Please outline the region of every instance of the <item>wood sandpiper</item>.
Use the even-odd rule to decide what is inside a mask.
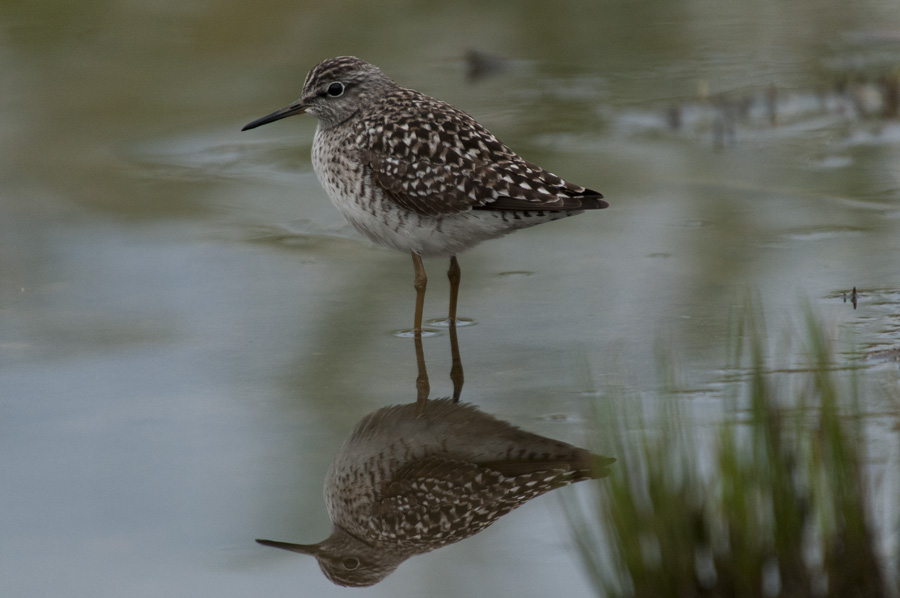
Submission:
[[[319,120],[312,147],[312,163],[318,179],[335,205],[357,230],[377,244],[413,254],[416,301],[413,333],[421,333],[426,276],[421,257],[449,257],[450,302],[448,323],[455,324],[460,270],[455,254],[486,241],[519,229],[608,206],[600,193],[568,182],[517,155],[469,115],[451,105],[395,83],[377,67],[356,57],[329,58],[317,64],[307,75],[298,101],[244,126],[243,131],[307,111]]]

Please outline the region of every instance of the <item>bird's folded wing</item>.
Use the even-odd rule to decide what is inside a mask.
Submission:
[[[386,197],[401,207],[422,215],[433,216],[455,214],[475,209],[542,211],[561,211],[606,208],[607,204],[600,193],[570,184],[555,175],[526,162],[511,161],[492,163],[465,159],[462,165],[431,162],[427,160],[409,161],[405,159],[364,151],[363,159],[371,174],[372,183],[383,191]]]
[[[545,211],[562,211],[606,208],[607,204],[600,193],[573,184],[521,158],[465,113],[445,104],[428,99],[412,104],[407,112],[370,130],[358,132],[360,158],[371,177],[371,183],[382,190],[387,198],[403,208],[427,216],[456,214],[474,209]]]

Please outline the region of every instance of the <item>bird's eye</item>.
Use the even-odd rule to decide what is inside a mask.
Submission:
[[[359,567],[360,563],[359,559],[354,557],[350,557],[343,560],[342,563],[345,569],[350,570],[354,570]]]
[[[328,95],[332,97],[337,97],[343,94],[345,88],[343,84],[339,82],[335,82],[330,84],[327,90]]]

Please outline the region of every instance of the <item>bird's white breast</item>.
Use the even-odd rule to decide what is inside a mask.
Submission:
[[[345,130],[325,129],[320,124],[315,135],[312,150],[312,165],[318,179],[332,201],[351,225],[376,244],[406,252],[413,251],[425,257],[448,256],[455,255],[485,240],[499,237],[513,231],[565,216],[561,213],[527,213],[473,210],[460,213],[436,216],[425,216],[398,206],[376,185],[360,159],[356,139]]]

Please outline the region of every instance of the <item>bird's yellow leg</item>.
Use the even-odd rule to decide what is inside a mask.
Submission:
[[[457,303],[459,287],[461,276],[461,271],[455,255],[450,258],[450,265],[447,273],[450,284],[449,314],[448,321],[450,325],[454,325],[456,322]]]
[[[427,278],[423,263],[420,255],[412,251],[412,256],[414,268],[414,287],[416,291],[416,298],[414,322],[413,333],[421,333],[422,329],[422,321],[424,304],[424,300],[427,283]]]

